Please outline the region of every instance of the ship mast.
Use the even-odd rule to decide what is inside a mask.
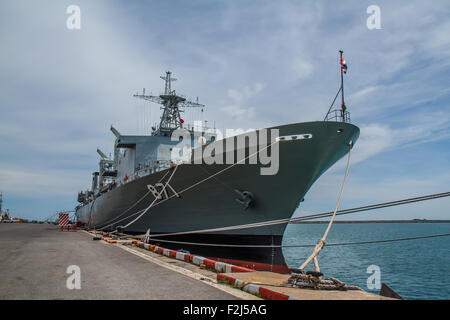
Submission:
[[[341,107],[342,119],[346,120],[345,119],[345,114],[346,108],[344,98],[344,83],[343,76],[344,70],[342,66],[340,70],[341,72],[341,94],[342,102]],[[342,58],[343,50],[339,50],[340,55],[340,59],[341,65],[342,65],[343,57]]]
[[[340,69],[341,83],[338,91],[325,116],[323,121],[339,121],[346,122],[350,123],[350,112],[346,111],[346,107],[344,97],[344,79],[343,74],[346,73],[347,66],[343,57],[343,50],[339,50],[340,58]],[[341,108],[339,111],[338,109],[332,110],[334,104],[340,93],[341,93]]]
[[[159,77],[165,81],[165,89],[164,94],[157,96],[145,94],[145,90],[144,88],[142,94],[133,94],[134,97],[142,99],[163,105],[161,108],[163,111],[159,127],[153,129],[152,135],[163,135],[167,136],[171,134],[174,129],[183,128],[184,121],[179,114],[183,112],[185,107],[204,107],[204,105],[197,102],[188,101],[183,97],[175,93],[175,90],[171,90],[171,82],[177,80],[176,78],[172,78],[172,73],[168,70],[165,76]]]
[[[176,78],[172,78],[171,76],[171,72],[167,70],[165,78],[164,76],[160,76],[161,79],[164,80],[165,80],[165,95],[166,95],[170,94],[171,90],[171,82],[177,80]]]

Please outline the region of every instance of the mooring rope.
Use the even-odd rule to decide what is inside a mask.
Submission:
[[[193,184],[178,192],[177,191],[177,195],[172,195],[166,198],[161,200],[152,206],[156,206],[161,204],[168,200],[189,190],[209,180],[241,163],[265,150],[266,149],[279,142],[279,141],[276,140],[270,144],[254,153],[246,157],[227,167],[201,180]],[[98,230],[102,230],[108,227],[130,218],[141,213],[148,209],[143,209],[122,219],[103,227]],[[155,198],[154,203],[156,199],[157,198]]]
[[[388,202],[365,206],[358,207],[349,209],[339,210],[336,215],[341,215],[377,209],[406,204],[435,199],[450,196],[450,192],[441,193],[423,196],[405,199]],[[321,218],[331,216],[334,212],[325,212],[327,213],[322,213],[305,216],[296,218],[292,218],[289,222],[294,222],[305,220],[312,218]],[[308,219],[302,219],[307,217]]]
[[[358,242],[336,243],[327,243],[327,246],[339,246],[350,245],[369,244],[400,241],[412,240],[430,238],[439,237],[450,236],[450,233],[446,233],[444,234],[438,234],[422,236],[409,237],[405,238],[398,238],[381,240],[363,241]],[[288,246],[283,246],[286,247],[292,246],[290,245],[286,245]],[[296,245],[292,245],[294,247]]]
[[[152,192],[149,189],[143,196],[134,203],[127,209],[119,215],[101,224],[106,224],[115,220],[119,218],[129,211],[134,207]],[[170,167],[163,176],[159,179],[158,183],[160,183],[167,175],[170,171]],[[116,223],[113,223],[99,229],[97,230],[102,230],[107,227],[112,225]],[[138,212],[142,212],[142,209],[141,211]]]
[[[222,227],[189,231],[150,235],[150,237],[156,237],[171,236],[201,233],[208,233],[234,230],[261,227],[280,224],[294,223],[328,217],[333,215],[333,211],[324,213],[315,214],[294,218],[290,218],[275,220],[270,220],[262,222]],[[401,200],[383,203],[349,209],[341,210],[336,213],[336,215],[342,215],[359,212],[400,205],[441,198],[450,196],[450,192],[442,193],[424,196]]]
[[[295,219],[288,218],[287,219],[283,219],[267,221],[263,222],[255,223],[240,225],[225,227],[207,229],[191,231],[179,232],[163,234],[157,234],[148,236],[151,238],[154,237],[167,236],[182,235],[198,233],[215,232],[226,231],[240,229],[253,228],[273,225],[287,223]],[[347,163],[346,177],[348,174],[348,169],[349,161],[350,157],[349,156]],[[336,209],[341,201],[339,199]],[[335,209],[334,215],[337,213]],[[341,194],[342,192],[344,190],[341,190]],[[340,199],[342,197],[342,193],[341,195]],[[350,150],[349,153],[350,156]]]
[[[328,212],[293,218],[289,218],[259,222],[254,223],[222,227],[198,230],[163,234],[150,235],[150,237],[172,236],[179,235],[199,233],[216,232],[261,227],[274,225],[278,224],[293,223],[327,217],[335,215],[341,215],[365,211],[406,204],[450,196],[450,192],[441,193],[416,197],[364,206],[348,209],[341,210],[336,212]],[[236,165],[241,162],[257,154],[268,147],[279,141],[276,141],[268,146],[230,166],[186,188],[177,194],[181,194],[195,186],[200,184],[212,178]],[[139,214],[147,209],[142,209],[113,223],[104,226],[97,230],[103,230],[106,228],[114,225]],[[154,207],[166,201],[175,196],[173,195],[153,205]],[[130,207],[122,214],[106,222],[107,223],[118,218],[131,209]],[[171,171],[169,169],[160,181]],[[148,193],[137,201],[140,202]],[[131,206],[134,207],[136,203]]]
[[[124,229],[135,223],[138,220],[149,210],[158,199],[158,197],[155,197],[155,198],[151,204],[137,217],[135,219],[123,226]],[[176,165],[171,175],[166,183],[159,194],[159,196],[161,196],[177,170],[177,169],[179,165]]]
[[[206,243],[201,243],[169,240],[152,239],[153,242],[159,242],[168,243],[189,245],[202,246],[225,247],[246,248],[283,248],[306,247],[314,247],[318,244],[298,244],[276,245],[238,245],[228,244]],[[438,234],[400,238],[387,239],[353,242],[329,243],[325,244],[328,246],[338,246],[353,245],[370,244],[403,241],[421,239],[440,237],[450,236],[450,233],[445,233],[443,234]]]
[[[338,200],[336,204],[334,212],[331,218],[327,228],[324,234],[321,239],[319,239],[310,257],[301,265],[299,269],[302,270],[312,261],[314,262],[316,272],[320,272],[320,268],[319,266],[317,257],[318,255],[325,245],[325,241],[327,237],[336,216],[342,198],[348,175],[350,163],[351,154],[351,150],[353,146],[353,141],[350,141],[349,146],[349,150],[347,160],[346,168],[343,181],[340,192]]]
[[[148,207],[141,211],[141,214],[130,222],[123,226],[124,229],[128,227],[134,223],[138,220],[151,208],[152,208],[154,204],[159,198],[159,196],[161,196],[174,175],[179,165],[175,165],[174,169],[171,175],[168,180],[165,184],[158,196],[158,197],[156,197]],[[123,220],[123,219],[103,227],[99,230],[102,230],[109,226],[111,226],[118,223]],[[131,217],[127,217],[125,218],[129,218]]]

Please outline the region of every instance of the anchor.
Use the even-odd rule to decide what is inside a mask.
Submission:
[[[243,210],[247,210],[250,207],[254,205],[254,197],[252,193],[248,191],[244,191],[242,192],[236,189],[235,188],[235,192],[241,197],[238,199],[236,199],[237,202],[243,205],[244,205],[245,209]]]

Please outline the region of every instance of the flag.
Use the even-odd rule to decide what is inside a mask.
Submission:
[[[345,60],[342,56],[341,59],[341,68],[344,72],[345,75],[347,71],[347,65]]]

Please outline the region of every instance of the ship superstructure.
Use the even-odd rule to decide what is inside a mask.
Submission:
[[[169,168],[172,163],[172,148],[179,142],[170,140],[173,131],[182,128],[187,130],[192,137],[192,146],[196,146],[200,143],[205,144],[214,140],[216,136],[215,129],[200,125],[184,125],[184,120],[180,117],[186,108],[205,108],[205,105],[188,100],[171,89],[171,83],[178,79],[171,77],[172,73],[168,70],[165,76],[159,77],[165,81],[165,92],[159,96],[145,95],[145,88],[141,94],[135,93],[133,97],[153,102],[162,105],[163,112],[158,126],[153,126],[151,136],[124,136],[111,125],[110,129],[116,138],[114,145],[114,158],[110,159],[106,154],[97,148],[97,152],[101,158],[98,171],[92,173],[92,184],[90,190],[81,191],[78,196],[78,201],[85,204],[93,200],[98,196],[110,190],[123,183],[127,183],[137,177],[141,177]]]

